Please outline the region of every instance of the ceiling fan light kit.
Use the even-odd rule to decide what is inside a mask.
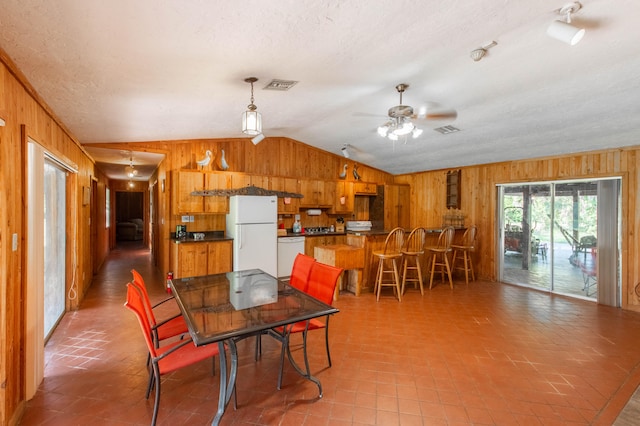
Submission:
[[[566,17],[566,21],[556,20],[547,28],[547,34],[553,38],[573,46],[574,45],[581,41],[585,34],[585,28],[579,28],[571,24],[571,15],[580,10],[582,6],[579,2],[575,2],[566,5],[557,11],[557,13]]]
[[[480,48],[474,49],[476,50],[471,51],[470,56],[472,60],[476,62],[481,60],[488,52],[488,49],[497,45],[497,41],[492,41],[491,43]]]
[[[246,134],[254,136],[262,134],[262,123],[261,114],[256,111],[257,108],[254,104],[254,100],[253,87],[254,83],[258,81],[258,79],[254,77],[248,77],[244,81],[251,84],[251,94],[250,103],[247,107],[248,109],[242,115],[242,132]]]

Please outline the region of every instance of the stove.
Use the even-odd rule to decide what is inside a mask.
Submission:
[[[309,228],[305,228],[305,233],[308,234],[324,234],[329,233],[331,232],[330,227],[307,227]]]

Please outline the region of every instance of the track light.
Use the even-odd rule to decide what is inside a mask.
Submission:
[[[256,145],[262,141],[265,137],[263,133],[258,134],[258,135],[251,139],[251,142],[255,145]]]
[[[577,44],[583,37],[585,33],[585,29],[576,27],[571,24],[571,15],[581,9],[582,5],[578,2],[574,2],[566,5],[556,12],[561,15],[566,15],[566,22],[561,20],[556,20],[547,28],[547,34],[551,37],[571,45]]]
[[[345,144],[341,150],[342,154],[345,158],[350,158],[350,154],[348,150],[348,144]]]

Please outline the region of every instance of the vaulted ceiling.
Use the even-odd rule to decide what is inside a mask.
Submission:
[[[572,23],[587,30],[583,40],[574,47],[551,38],[545,32],[552,21],[564,18],[555,12],[570,2],[564,0],[514,1],[364,0],[278,1],[252,0],[238,2],[158,0],[113,0],[105,2],[76,0],[3,0],[0,16],[0,44],[55,113],[82,143],[241,137],[240,116],[250,102],[250,87],[243,79],[256,76],[255,103],[262,116],[265,136],[286,136],[337,154],[346,143],[354,160],[396,174],[640,144],[640,3],[636,0],[584,0]],[[388,109],[400,103],[395,85],[409,83],[402,102],[417,109],[426,106],[457,110],[456,120],[419,121],[423,135],[393,142],[378,135],[375,129],[386,121]],[[272,79],[293,80],[298,83],[288,91],[262,90]],[[497,41],[478,62],[471,59],[470,52]],[[448,124],[460,131],[444,135],[432,129]],[[94,149],[95,160],[108,162]]]

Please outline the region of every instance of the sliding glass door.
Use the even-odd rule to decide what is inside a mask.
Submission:
[[[586,181],[563,181],[499,186],[499,220],[501,233],[500,246],[501,258],[499,276],[501,281],[592,300],[599,300],[599,274],[605,266],[609,272],[613,267],[614,274],[608,273],[606,294],[617,294],[619,286],[618,249],[608,250],[604,259],[599,250],[599,237],[607,238],[607,247],[617,247],[619,242],[618,227],[619,179]]]

